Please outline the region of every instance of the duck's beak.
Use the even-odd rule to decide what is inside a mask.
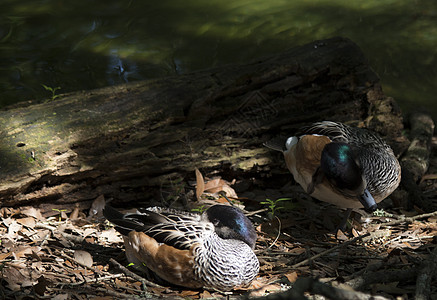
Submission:
[[[367,189],[365,189],[363,194],[360,197],[359,195],[359,199],[364,208],[367,212],[372,212],[376,210],[377,209],[377,205],[373,197]]]

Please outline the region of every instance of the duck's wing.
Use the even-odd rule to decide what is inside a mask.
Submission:
[[[298,133],[299,135],[312,134],[324,135],[331,139],[334,142],[343,142],[352,145],[369,149],[383,149],[385,150],[390,148],[382,138],[377,134],[367,129],[361,128],[352,127],[342,123],[330,121],[323,121],[321,122],[317,122],[307,126],[301,128]]]
[[[286,149],[286,139],[281,137],[277,137],[263,143],[264,146],[273,150],[284,152]]]
[[[339,142],[348,142],[351,136],[353,135],[350,126],[341,123],[330,121],[323,121],[321,122],[317,122],[300,128],[297,133],[298,136],[313,134],[314,135],[323,135],[329,137],[332,141]]]
[[[212,224],[200,221],[200,216],[196,214],[183,214],[173,210],[167,210],[154,208],[150,209],[141,209],[134,213],[129,213],[123,214],[110,206],[106,206],[104,212],[106,218],[115,225],[115,229],[122,234],[127,236],[131,231],[143,232],[154,239],[159,243],[163,243],[181,250],[186,250],[196,243],[200,243],[202,239],[202,235],[207,231],[213,231],[214,229]]]

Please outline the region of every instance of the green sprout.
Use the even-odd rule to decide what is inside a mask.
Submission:
[[[196,208],[191,209],[192,212],[198,212],[200,214],[204,214],[202,213],[206,210],[205,205],[202,205]]]
[[[279,202],[284,201],[291,200],[291,198],[279,198],[275,200],[272,200],[268,198],[266,198],[266,201],[260,202],[261,204],[268,205],[269,211],[270,209],[269,213],[271,216],[273,218],[279,210],[284,208],[283,206],[279,206]]]
[[[64,212],[67,210],[63,209],[52,209],[53,211],[57,211],[59,214],[59,221],[60,223],[62,219],[61,216],[62,212]]]
[[[373,216],[380,217],[393,217],[393,214],[391,214],[387,212],[386,212],[382,209],[378,209],[373,212]]]
[[[43,88],[46,90],[51,92],[52,93],[51,98],[51,99],[47,101],[52,101],[61,96],[59,95],[58,94],[57,96],[56,91],[62,88],[60,87],[50,87],[46,85],[42,84]]]

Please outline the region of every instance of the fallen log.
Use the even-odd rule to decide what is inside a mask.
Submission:
[[[48,203],[63,205],[76,202],[89,202],[100,195],[125,202],[156,197],[166,183],[173,184],[197,168],[219,168],[226,166],[238,174],[249,172],[255,167],[269,165],[280,168],[276,154],[262,147],[263,142],[274,136],[291,132],[305,123],[327,119],[364,125],[381,133],[399,154],[406,140],[401,140],[402,118],[394,100],[383,94],[378,79],[358,46],[345,38],[333,38],[312,43],[244,65],[232,65],[183,75],[116,86],[64,95],[56,100],[43,103],[30,103],[0,111],[1,130],[0,135],[0,201],[3,206],[32,205]]]

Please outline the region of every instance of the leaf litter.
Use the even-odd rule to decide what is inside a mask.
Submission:
[[[301,279],[310,278],[344,291],[377,295],[386,299],[411,299],[416,292],[418,276],[424,267],[436,254],[437,214],[410,213],[405,219],[402,209],[390,209],[391,216],[374,216],[356,212],[349,225],[349,230],[335,234],[335,225],[342,217],[342,212],[337,208],[311,199],[298,186],[287,184],[279,188],[281,194],[276,198],[268,193],[268,189],[257,189],[245,179],[229,181],[219,177],[208,179],[196,169],[195,182],[187,183],[188,189],[194,190],[192,199],[185,208],[197,208],[230,201],[246,211],[254,223],[259,236],[255,250],[260,261],[260,274],[248,288],[240,288],[226,294],[215,291],[185,289],[164,284],[153,279],[144,280],[141,274],[130,268],[124,256],[123,239],[113,226],[101,216],[106,200],[102,194],[88,208],[77,205],[70,209],[47,206],[43,208],[31,207],[10,208],[4,207],[0,209],[0,267],[1,273],[0,298],[11,299],[41,298],[66,299],[136,299],[140,297],[193,299],[255,297],[281,292],[298,286]],[[437,182],[434,171],[422,181],[421,186],[426,196],[436,198]],[[276,202],[282,208],[273,210],[266,203],[266,199],[281,199],[285,197],[291,200]],[[436,278],[434,274],[430,295],[436,299]]]

